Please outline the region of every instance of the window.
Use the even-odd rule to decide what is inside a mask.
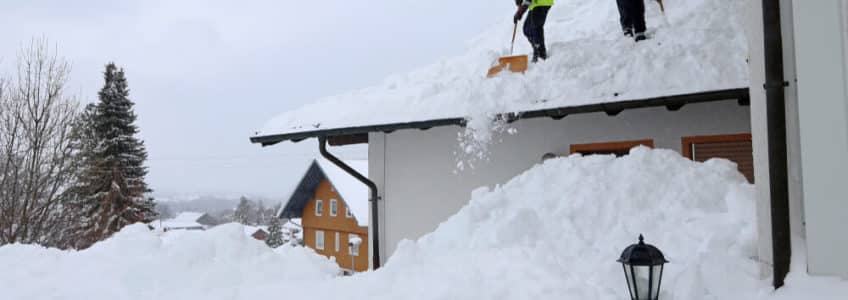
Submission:
[[[612,142],[604,143],[578,144],[572,144],[570,147],[570,152],[574,154],[578,153],[582,155],[596,155],[594,154],[607,155],[612,154],[618,157],[620,157],[628,154],[631,148],[642,145],[652,148],[654,147],[653,140],[637,140],[633,141]]]
[[[330,215],[332,216],[336,216],[338,211],[338,201],[335,199],[331,199],[330,206]]]
[[[751,139],[751,134],[742,134],[682,137],[682,153],[685,157],[695,161],[703,162],[712,158],[723,158],[731,161],[737,164],[738,169],[746,178],[750,183],[754,183],[754,172],[753,151]]]
[[[352,214],[349,206],[346,206],[345,208],[346,214],[346,218],[353,218],[353,215]]]
[[[359,246],[362,244],[354,246],[349,246],[349,254],[352,256],[358,256],[359,254]],[[353,234],[349,234],[348,239],[349,242],[355,239],[359,239],[359,237],[358,236]]]
[[[338,232],[335,232],[335,252],[339,253],[338,252],[340,251],[339,234]]]
[[[322,216],[323,206],[323,201],[321,200],[316,200],[315,209],[315,215],[318,216]]]
[[[325,243],[324,236],[324,232],[320,230],[317,230],[315,236],[316,239],[315,244],[315,248],[318,250],[323,250],[324,248]]]

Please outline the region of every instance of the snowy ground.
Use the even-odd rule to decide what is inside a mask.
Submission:
[[[470,120],[469,128],[480,131],[489,129],[494,114],[615,101],[725,89],[748,87],[747,47],[743,19],[746,10],[744,2],[731,0],[702,0],[666,1],[666,15],[661,14],[655,1],[646,1],[647,21],[652,39],[638,44],[622,36],[615,1],[558,0],[550,12],[545,31],[551,57],[545,62],[534,65],[523,75],[507,74],[491,79],[485,78],[486,71],[501,57],[508,54],[513,27],[509,11],[501,16],[492,16],[492,20],[504,20],[468,43],[468,51],[464,54],[409,73],[389,77],[380,85],[321,99],[298,109],[280,114],[258,131],[257,136],[345,127],[409,122],[446,118],[465,118]],[[524,54],[532,52],[520,29],[515,52]]]
[[[788,288],[772,295],[768,282],[758,279],[754,229],[753,189],[728,161],[690,162],[673,151],[638,148],[620,160],[609,156],[571,157],[552,160],[535,167],[502,186],[476,190],[469,204],[431,233],[416,241],[405,241],[383,269],[350,277],[336,277],[339,270],[333,263],[307,249],[283,247],[273,251],[260,242],[245,236],[239,225],[226,225],[207,231],[160,236],[141,225],[133,226],[83,252],[68,252],[23,245],[0,246],[0,287],[4,299],[261,299],[282,297],[298,299],[627,299],[621,266],[614,262],[622,249],[643,232],[648,242],[659,246],[670,260],[663,283],[663,299],[843,299],[848,292],[848,282],[803,275],[803,249],[795,249],[799,262],[788,280]]]

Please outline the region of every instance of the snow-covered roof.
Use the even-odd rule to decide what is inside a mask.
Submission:
[[[197,212],[181,212],[181,213],[176,216],[176,217],[172,219],[173,221],[190,222],[194,222],[198,220],[205,215],[205,213]]]
[[[204,225],[197,222],[199,219],[205,215],[205,213],[195,212],[182,212],[175,217],[171,219],[156,221],[151,222],[150,225],[155,228],[177,229],[188,228],[204,228]]]
[[[330,162],[324,159],[315,159],[338,194],[341,196],[342,200],[351,211],[359,226],[368,226],[369,216],[369,210],[368,206],[370,193],[368,187],[363,183]],[[368,176],[368,160],[344,160],[346,164],[360,173],[364,176]]]
[[[368,200],[370,195],[369,190],[365,184],[361,183],[357,179],[323,158],[316,158],[307,168],[301,180],[293,189],[290,196],[279,212],[277,217],[290,218],[300,218],[307,201],[313,199],[315,190],[320,182],[326,178],[330,183],[345,205],[350,209],[353,216],[359,226],[368,226],[369,216]],[[346,164],[364,176],[368,177],[368,160],[344,160]]]
[[[297,109],[283,113],[267,122],[256,134],[256,138],[338,129],[461,118],[467,120],[490,118],[496,114],[522,112],[679,95],[747,88],[749,83],[747,62],[748,50],[744,27],[745,3],[740,1],[717,0],[668,1],[664,15],[652,1],[646,6],[649,40],[637,43],[622,35],[615,1],[559,0],[550,11],[546,31],[550,59],[531,66],[525,74],[504,74],[492,79],[485,78],[486,71],[501,56],[508,55],[512,28],[511,18],[492,16],[492,20],[505,19],[469,42],[470,47],[465,54],[409,73],[390,77],[379,85],[347,93],[324,98]],[[530,53],[530,48],[522,36],[516,40],[516,53]]]

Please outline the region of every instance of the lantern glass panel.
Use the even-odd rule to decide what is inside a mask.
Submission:
[[[637,299],[644,300],[653,299],[654,295],[649,296],[649,292],[651,292],[652,284],[649,280],[651,267],[649,266],[633,266],[636,281],[635,284]]]
[[[652,295],[653,299],[658,299],[658,294],[660,290],[660,286],[663,268],[663,265],[658,265],[656,266],[652,266],[653,270],[652,276],[653,275],[651,290],[652,288]]]
[[[625,274],[628,285],[630,292],[631,297],[635,297],[632,299],[636,299],[637,295],[635,290],[635,286],[633,280],[633,274],[632,270],[633,266],[625,264],[623,264]]]

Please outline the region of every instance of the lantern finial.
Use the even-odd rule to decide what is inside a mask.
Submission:
[[[639,243],[640,245],[644,245],[644,238],[642,234],[640,234],[639,237]]]

